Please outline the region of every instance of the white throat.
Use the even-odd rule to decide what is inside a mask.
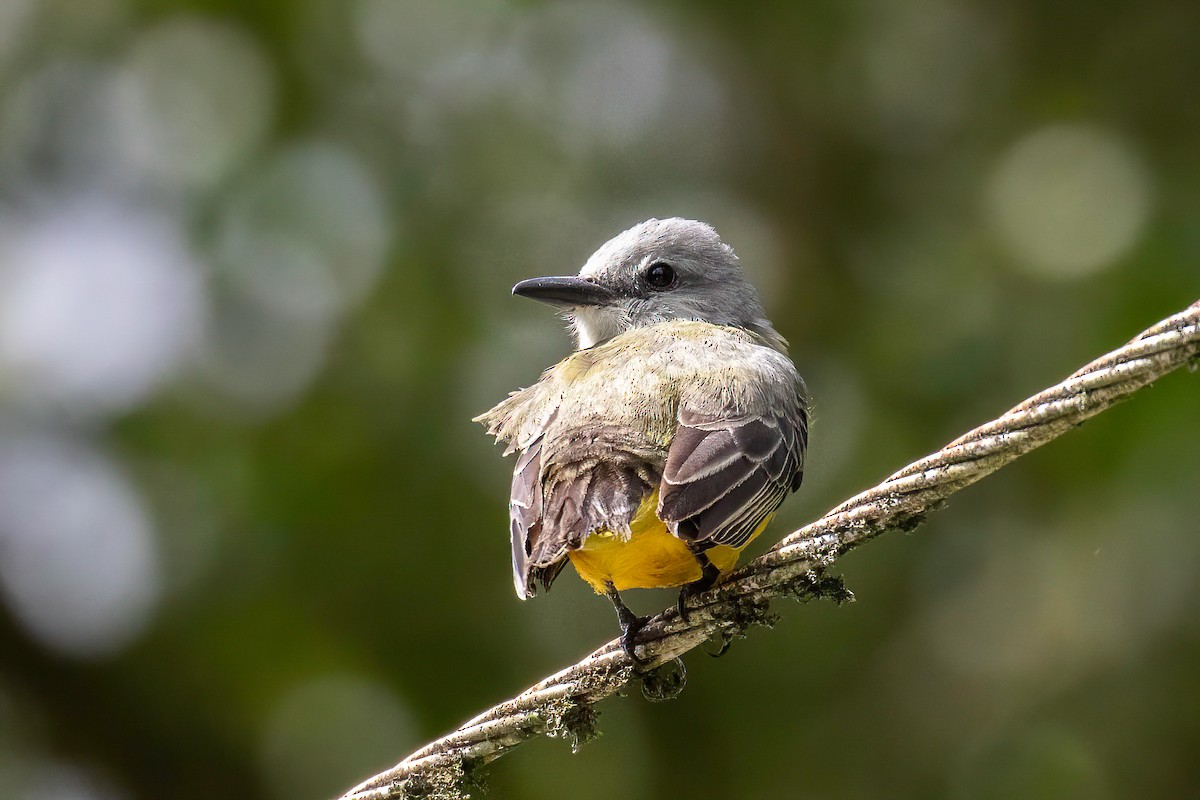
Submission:
[[[619,309],[611,307],[582,306],[574,308],[569,316],[569,320],[574,330],[578,349],[586,349],[615,336],[628,329],[629,321],[625,313]]]

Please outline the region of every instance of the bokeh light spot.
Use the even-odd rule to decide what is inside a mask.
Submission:
[[[365,298],[379,276],[390,241],[390,225],[380,188],[355,157],[333,144],[309,143],[282,151],[253,174],[231,200],[219,224],[214,245],[218,283],[204,348],[204,376],[223,397],[246,410],[260,413],[284,408],[307,387],[323,363],[329,338],[345,312]]]
[[[121,411],[137,406],[174,372],[198,338],[205,299],[197,268],[174,221],[157,213],[121,205],[106,196],[78,197],[31,218],[0,220],[8,235],[0,237],[0,368],[9,378],[7,390],[29,404],[47,400],[75,413],[97,415]]]
[[[273,76],[254,42],[240,30],[201,19],[177,18],[146,31],[136,40],[125,63],[123,77],[134,94],[140,113],[131,121],[139,126],[137,155],[144,168],[168,183],[203,187],[216,181],[263,137],[272,115],[274,98]]]
[[[1151,185],[1137,152],[1112,133],[1094,126],[1060,124],[1038,130],[1024,137],[1002,156],[986,186],[986,211],[997,237],[1013,252],[1018,266],[1036,276],[1050,278],[1075,278],[1090,274],[1112,264],[1135,244],[1145,225],[1151,205]]]
[[[138,636],[148,623],[160,596],[160,579],[155,538],[136,492],[108,457],[82,443],[57,436],[25,435],[7,440],[0,450],[0,592],[21,624],[42,643],[66,655],[83,658],[102,657],[117,652]]]

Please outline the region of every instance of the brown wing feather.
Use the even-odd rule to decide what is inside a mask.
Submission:
[[[781,505],[787,494],[800,486],[807,443],[807,417],[802,404],[789,411],[729,418],[680,409],[679,427],[670,447],[660,488],[659,517],[672,524],[676,535],[702,546],[723,545],[743,547],[763,520]]]
[[[540,587],[547,591],[565,564],[568,551],[579,548],[588,534],[597,530],[626,530],[642,502],[660,480],[660,472],[644,453],[630,452],[620,441],[593,430],[565,435],[551,443],[553,453],[546,455],[544,439],[539,439],[522,452],[514,469],[510,510],[514,585],[519,597],[532,598]]]

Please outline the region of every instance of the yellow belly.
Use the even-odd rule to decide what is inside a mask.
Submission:
[[[631,523],[629,537],[606,531],[594,532],[586,538],[581,548],[570,552],[568,557],[579,575],[598,593],[604,593],[610,581],[618,591],[633,588],[653,588],[674,587],[699,580],[702,574],[698,562],[683,541],[672,535],[656,514],[658,495],[657,490],[643,502]],[[718,544],[704,553],[723,574],[733,568],[741,550]],[[770,515],[755,530],[750,540],[760,534],[770,520]]]

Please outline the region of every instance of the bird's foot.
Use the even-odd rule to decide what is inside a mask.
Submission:
[[[638,656],[635,651],[636,641],[637,636],[648,621],[650,617],[640,616],[632,616],[626,621],[622,621],[620,641],[622,649],[639,670],[649,664],[649,661]]]
[[[648,621],[649,617],[635,615],[624,603],[614,586],[609,582],[606,592],[616,611],[621,631],[620,642],[622,649],[638,670],[649,664],[648,660],[640,658],[635,651],[636,637]]]
[[[686,623],[690,622],[687,606],[687,601],[691,598],[704,593],[713,587],[717,582],[720,576],[720,571],[708,558],[703,552],[695,552],[694,556],[701,567],[702,573],[699,579],[683,586],[680,590],[677,603],[677,608],[680,618]]]

